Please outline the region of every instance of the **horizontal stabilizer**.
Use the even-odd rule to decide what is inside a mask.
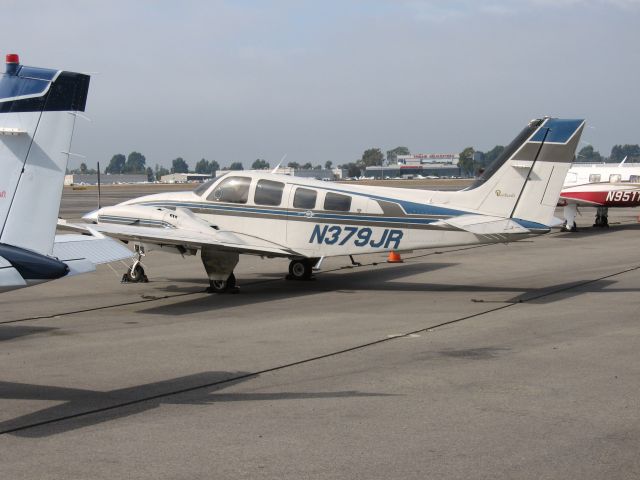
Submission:
[[[432,224],[434,226],[446,226],[469,232],[478,235],[523,234],[529,234],[534,232],[531,228],[526,228],[515,220],[507,218],[481,215],[472,215],[463,215],[440,221]],[[534,233],[539,233],[540,228],[536,228]],[[535,226],[545,228],[543,225]]]
[[[94,265],[128,259],[133,257],[132,251],[122,244],[104,236],[72,235],[56,235],[53,251],[53,255],[63,262],[67,264],[73,273],[73,263],[82,260],[87,261]],[[79,263],[77,263],[78,270],[85,268]]]

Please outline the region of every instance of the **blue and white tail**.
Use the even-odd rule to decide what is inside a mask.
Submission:
[[[483,215],[511,219],[526,228],[545,230],[551,224],[562,186],[568,171],[575,157],[575,152],[584,127],[584,119],[567,119],[545,118],[532,121],[488,168],[472,186],[465,190],[449,196],[450,204]]]
[[[7,55],[6,71],[0,78],[0,244],[16,245],[46,255],[52,254],[58,214],[71,141],[77,112],[84,111],[88,92],[90,77],[84,74],[39,68],[20,65],[17,55]]]

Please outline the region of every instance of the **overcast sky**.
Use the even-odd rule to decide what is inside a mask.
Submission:
[[[138,150],[146,156],[148,165],[170,165],[171,159],[182,155],[192,168],[200,158],[215,159],[223,166],[238,160],[248,166],[257,158],[266,158],[273,166],[286,153],[288,161],[341,164],[359,158],[365,148],[376,147],[386,150],[403,144],[416,153],[458,152],[468,145],[483,150],[509,142],[530,119],[543,115],[586,118],[589,126],[582,138],[606,155],[615,143],[640,143],[640,0],[352,0],[118,1],[61,1],[0,0],[3,21],[0,36],[1,53],[19,53],[24,64],[93,73],[87,109],[91,122],[81,122],[74,137],[73,151],[86,155],[90,168],[99,160],[104,166],[113,154]],[[79,166],[78,158],[71,160],[71,168]]]

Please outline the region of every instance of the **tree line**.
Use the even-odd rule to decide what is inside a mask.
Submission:
[[[575,163],[619,163],[626,157],[628,163],[640,163],[640,145],[636,144],[625,144],[623,145],[614,145],[608,157],[601,155],[599,151],[595,150],[592,145],[588,145],[580,149],[576,155]],[[463,174],[470,175],[476,175],[494,161],[504,151],[504,146],[499,145],[486,152],[476,150],[472,147],[467,147],[460,153],[459,166]]]
[[[126,156],[122,154],[114,154],[103,172],[109,174],[146,174],[149,181],[159,180],[163,176],[172,173],[188,173],[209,174],[213,177],[221,167],[217,161],[203,158],[197,162],[192,170],[187,162],[181,156],[172,160],[170,169],[156,164],[154,170],[146,164],[146,157],[140,153],[135,151]],[[380,148],[370,148],[365,150],[359,159],[339,165],[337,167],[346,170],[349,177],[356,177],[361,176],[367,166],[382,166],[386,164],[395,164],[399,155],[410,155],[410,150],[403,145],[387,151],[385,155]],[[636,144],[613,145],[610,155],[606,157],[602,155],[590,145],[585,146],[577,153],[576,162],[591,163],[600,163],[604,162],[619,163],[626,157],[628,163],[640,163],[640,145]],[[485,152],[469,147],[465,148],[459,155],[459,166],[462,175],[476,176],[479,171],[485,168],[500,156],[505,147],[501,145],[497,145],[491,149]],[[309,162],[302,164],[292,161],[287,164],[289,168],[308,170],[322,170],[322,165],[313,165]],[[270,163],[263,159],[256,159],[250,167],[255,170],[267,170],[271,168]],[[78,174],[97,174],[97,169],[89,169],[85,163],[81,163],[79,168],[67,172]],[[244,165],[236,160],[221,170],[244,170]],[[333,161],[325,161],[324,169],[332,169]]]

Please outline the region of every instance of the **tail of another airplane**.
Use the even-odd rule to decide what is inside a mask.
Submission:
[[[551,223],[564,180],[575,156],[575,152],[584,126],[584,120],[546,118],[532,121],[488,168],[474,184],[464,191],[456,193],[450,197],[451,204],[485,215],[511,219],[525,228],[534,229],[546,229]]]
[[[16,245],[46,255],[52,255],[57,220],[68,157],[77,112],[85,110],[90,77],[84,74],[24,66],[20,65],[18,55],[7,55],[6,71],[0,79],[0,244]]]

